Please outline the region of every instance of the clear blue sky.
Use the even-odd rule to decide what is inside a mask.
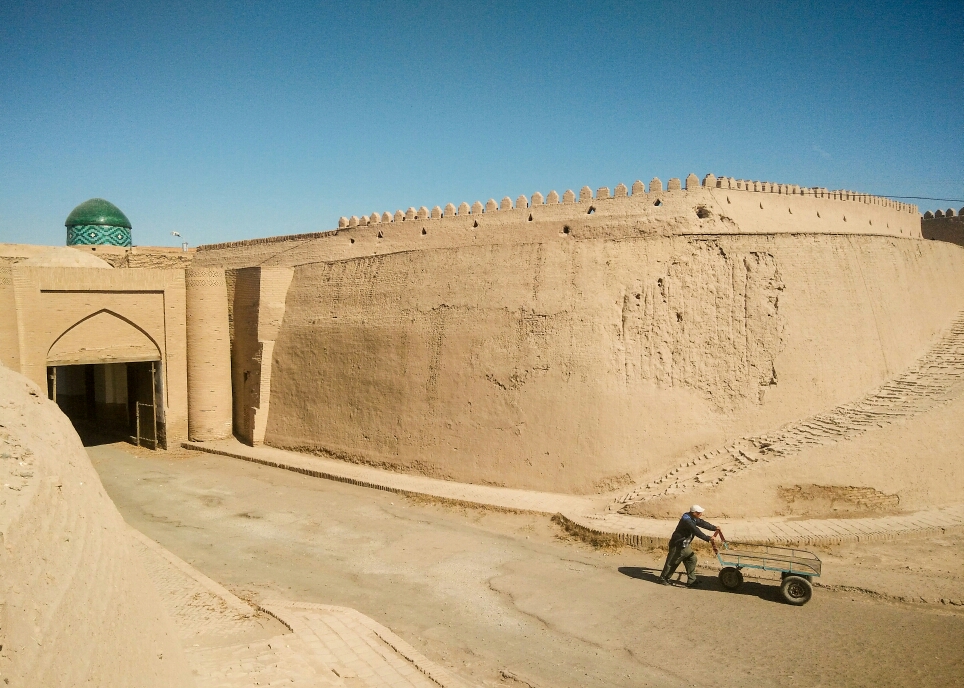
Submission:
[[[133,221],[135,244],[174,245],[171,229],[193,244],[332,229],[339,216],[549,192],[707,173],[883,194],[964,199],[964,4],[950,3],[824,2],[779,3],[725,2],[434,3],[428,2],[40,2],[7,0],[0,9],[0,241],[64,244],[64,219],[74,206],[91,197],[107,197]],[[919,201],[921,209],[964,205]]]

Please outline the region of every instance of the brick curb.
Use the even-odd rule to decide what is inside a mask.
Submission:
[[[429,497],[457,505],[481,506],[522,513],[534,513],[558,517],[561,525],[578,534],[595,537],[611,538],[634,547],[666,546],[675,521],[622,515],[604,511],[600,500],[548,493],[529,493],[525,491],[469,485],[434,479],[426,479],[348,464],[341,473],[310,466],[324,461],[316,457],[267,448],[271,453],[290,454],[297,463],[255,455],[261,449],[239,445],[238,450],[224,449],[200,442],[183,442],[184,448],[251,462],[319,478],[410,496]],[[834,519],[789,521],[767,519],[719,521],[728,538],[746,543],[797,546],[836,545],[857,542],[876,542],[943,534],[948,528],[964,527],[964,503],[914,513],[875,518]],[[400,482],[423,483],[431,487],[420,489],[392,484]],[[474,499],[447,495],[461,491],[476,492]],[[347,474],[364,470],[369,479],[361,479]],[[486,490],[492,490],[493,499],[485,499]]]
[[[846,519],[803,521],[745,521],[717,522],[728,534],[730,540],[752,544],[790,546],[824,546],[868,542],[882,542],[931,536],[944,534],[948,529],[964,527],[964,507],[957,505],[929,511],[878,519]],[[556,514],[556,518],[564,520],[566,529],[592,537],[613,538],[630,546],[639,547],[666,546],[675,523],[671,520],[647,519],[647,524],[629,524],[623,529],[603,526],[591,515]],[[813,534],[806,531],[828,523],[836,524],[840,530],[832,535]],[[873,521],[902,520],[891,527],[874,529]],[[660,533],[634,532],[654,523],[659,524]],[[943,519],[944,525],[920,524],[921,519]],[[771,531],[765,534],[753,533],[767,528]],[[848,520],[860,525],[844,526]]]
[[[541,493],[517,489],[483,486],[401,474],[285,450],[247,446],[237,443],[237,449],[225,449],[206,442],[182,442],[183,448],[229,457],[310,476],[408,496],[428,497],[457,505],[489,507],[512,512],[551,515],[561,510],[569,512],[589,512],[607,502],[603,499],[551,493]],[[290,456],[298,463],[254,455],[265,450],[273,453]],[[452,494],[457,490],[476,493],[472,496]],[[350,475],[359,472],[369,474],[368,479]],[[333,465],[327,471],[323,465]],[[344,471],[334,472],[343,466]]]

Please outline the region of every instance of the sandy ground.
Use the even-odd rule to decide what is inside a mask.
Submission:
[[[566,538],[547,517],[458,508],[304,476],[225,458],[180,451],[154,454],[117,445],[88,449],[105,487],[127,521],[245,599],[275,597],[353,607],[383,623],[429,657],[471,681],[487,686],[629,686],[748,685],[779,686],[903,685],[959,685],[964,683],[964,607],[941,603],[937,595],[964,597],[964,548],[957,533],[920,541],[844,547],[825,553],[828,588],[818,589],[811,603],[799,609],[780,603],[776,585],[751,582],[738,594],[724,592],[709,576],[701,589],[664,588],[653,583],[663,553],[629,549],[599,550]]]

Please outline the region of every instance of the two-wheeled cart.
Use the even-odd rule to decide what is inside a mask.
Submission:
[[[758,545],[743,543],[732,543],[722,540],[722,549],[717,549],[717,558],[722,567],[718,578],[726,590],[738,590],[742,585],[744,580],[742,569],[751,569],[781,573],[781,593],[785,600],[792,605],[802,605],[809,601],[812,595],[812,578],[821,576],[821,561],[814,553],[804,550],[767,545]]]

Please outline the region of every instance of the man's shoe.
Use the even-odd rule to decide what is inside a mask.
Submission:
[[[666,586],[670,586],[670,582],[668,579],[661,577],[659,577],[659,584]]]
[[[694,579],[694,580],[689,581],[686,586],[686,587],[691,588],[696,587],[700,585],[700,581],[698,579]]]

